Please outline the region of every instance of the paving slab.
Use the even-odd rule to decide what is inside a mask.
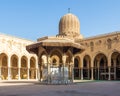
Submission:
[[[73,84],[67,85],[41,85],[41,84],[36,82],[27,84],[22,82],[20,86],[18,82],[15,86],[0,86],[0,96],[120,96],[120,81],[104,81],[98,82],[98,81],[96,82],[87,82],[83,83],[81,82]]]

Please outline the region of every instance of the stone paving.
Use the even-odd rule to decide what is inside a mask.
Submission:
[[[12,85],[9,81],[9,83],[0,83],[1,87],[0,85],[0,96],[120,96],[120,81],[102,81],[98,82],[98,81],[96,82],[84,82],[67,85],[42,85],[37,82],[35,83],[31,82],[33,83],[28,82],[30,83],[22,83],[16,82],[18,83],[12,83]]]

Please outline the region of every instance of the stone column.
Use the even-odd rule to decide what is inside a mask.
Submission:
[[[18,80],[22,79],[21,78],[21,71],[20,73],[21,65],[21,58],[19,58],[18,61]]]
[[[72,58],[71,71],[72,75],[71,73],[72,77],[71,75],[72,79],[72,83],[74,80],[74,55]]]
[[[0,81],[2,79],[1,76],[1,65],[0,68]]]
[[[87,67],[88,73],[88,81],[90,78],[90,73],[88,72],[90,72],[89,68],[90,69],[89,65],[90,67],[89,63],[89,59],[87,62],[88,68]]]
[[[81,80],[83,80],[83,67],[81,67]]]
[[[81,69],[79,67],[79,79],[81,79]]]
[[[38,80],[38,63],[36,58],[36,80]]]
[[[27,75],[27,79],[29,80],[30,79],[29,75],[30,63],[30,58],[28,58],[28,64]]]
[[[91,61],[91,78],[89,79],[94,80],[94,63],[92,62],[94,62],[92,58]]]
[[[39,57],[38,58],[38,79],[41,83],[41,70],[40,67],[41,69]]]
[[[69,78],[73,79],[72,78],[72,74],[73,70],[72,72],[73,68],[73,63],[71,61],[70,63],[69,67],[70,65],[69,72]]]
[[[47,57],[47,74],[48,84],[51,80],[49,79],[51,78],[50,65],[51,61],[50,56],[49,54]]]
[[[97,63],[98,69],[98,81],[99,79],[99,68],[100,66],[99,65],[100,61],[98,59]]]
[[[95,79],[93,77],[93,67],[91,67],[91,80]]]
[[[83,59],[81,59],[81,80],[83,80]]]
[[[112,67],[108,66],[108,76],[109,74],[108,80],[111,80],[111,68]]]
[[[65,77],[64,70],[64,69],[66,61],[66,57],[65,53],[62,57],[63,67],[63,82]]]
[[[114,80],[116,80],[116,59],[113,60],[114,68]]]
[[[51,60],[50,55],[48,55],[47,60],[48,72],[49,75],[50,73],[50,68]]]
[[[9,55],[8,58],[8,80],[11,80],[11,61]]]

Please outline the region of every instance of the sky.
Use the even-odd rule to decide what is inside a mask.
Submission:
[[[68,13],[68,8],[70,8],[70,12],[78,17],[80,21],[80,32],[86,39],[86,37],[97,36],[95,35],[110,33],[108,32],[120,31],[120,0],[0,0],[0,33],[2,33],[18,37],[36,41],[37,39],[38,38],[46,36],[53,36],[57,35],[59,31],[58,28],[59,21],[62,16]]]

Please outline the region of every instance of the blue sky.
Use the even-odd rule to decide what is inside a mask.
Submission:
[[[56,36],[54,35],[58,34],[58,24],[61,17],[67,13],[68,13],[68,8],[72,9],[71,10],[71,13],[75,14],[79,19],[80,21],[80,33],[85,37],[89,37],[101,34],[103,34],[116,31],[120,31],[120,0],[0,0],[0,32],[3,33],[15,36],[32,40],[36,40],[37,38],[45,36]]]

